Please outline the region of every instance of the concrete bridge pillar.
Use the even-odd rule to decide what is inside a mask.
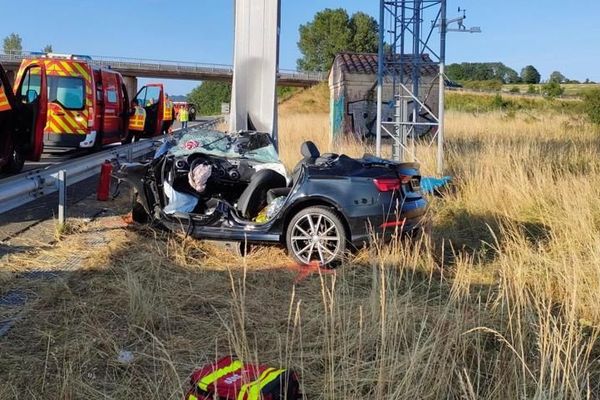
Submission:
[[[136,77],[130,76],[123,76],[124,83],[126,87],[128,95],[130,102],[134,98],[137,93],[138,89],[137,85],[138,81]]]

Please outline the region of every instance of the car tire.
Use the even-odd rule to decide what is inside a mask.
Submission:
[[[301,210],[291,218],[286,231],[286,246],[289,254],[293,260],[302,265],[308,265],[316,261],[321,268],[333,268],[338,266],[346,253],[346,243],[347,237],[344,225],[341,218],[331,208],[323,206],[312,206]]]
[[[5,165],[4,170],[9,173],[14,174],[21,172],[24,166],[25,158],[20,149],[14,148],[11,156],[7,164]]]

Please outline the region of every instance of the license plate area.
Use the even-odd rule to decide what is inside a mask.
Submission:
[[[419,191],[421,188],[420,183],[420,179],[416,177],[410,179],[409,184],[412,191]]]

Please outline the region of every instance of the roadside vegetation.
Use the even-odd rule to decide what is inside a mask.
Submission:
[[[179,399],[187,386],[187,377],[193,368],[230,353],[252,360],[295,368],[300,374],[304,392],[310,399],[588,399],[600,397],[600,158],[600,132],[573,102],[500,98],[516,104],[508,108],[490,106],[486,96],[449,94],[447,120],[447,172],[454,177],[452,188],[442,197],[430,199],[431,232],[415,242],[402,241],[361,251],[334,274],[316,274],[303,278],[280,250],[266,247],[242,258],[209,244],[140,227],[114,229],[90,224],[76,235],[67,235],[49,254],[13,254],[7,265],[16,272],[60,265],[74,253],[85,257],[84,267],[52,281],[30,282],[16,276],[1,278],[0,294],[20,287],[32,295],[17,324],[0,342],[0,398],[126,398]],[[282,155],[289,169],[299,158],[300,142],[311,139],[324,151],[335,150],[357,155],[373,149],[351,141],[329,147],[328,99],[317,94],[326,92],[319,87],[297,94],[279,106]],[[434,152],[421,145],[417,153],[425,175],[434,172]],[[107,245],[91,249],[85,245],[86,235],[108,237]],[[125,364],[117,361],[121,350],[132,351],[133,361]]]
[[[451,91],[446,93],[446,108],[450,110],[479,113],[494,111],[502,111],[509,112],[509,116],[514,115],[513,113],[517,111],[543,113],[547,112],[574,115],[581,115],[584,111],[585,103],[579,99],[563,99],[521,96],[508,93],[498,93],[494,94],[484,93],[469,93],[453,92]]]

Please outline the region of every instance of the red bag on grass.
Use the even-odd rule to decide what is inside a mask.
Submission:
[[[215,399],[224,400],[295,400],[301,398],[299,391],[299,384],[296,374],[292,371],[284,369],[271,368],[265,365],[247,364],[228,356],[223,358],[216,362],[194,371],[190,379],[191,388],[186,395],[185,400],[211,400]]]

